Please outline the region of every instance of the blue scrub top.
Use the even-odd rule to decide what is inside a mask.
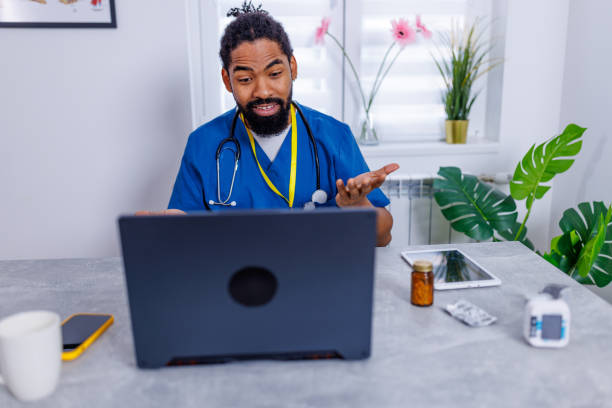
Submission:
[[[230,130],[235,108],[196,129],[189,137],[168,207],[185,211],[224,210],[251,208],[288,208],[287,202],[271,190],[263,178],[255,160],[245,128],[239,118],[236,124],[235,136],[240,145],[241,153],[230,202],[235,200],[237,206],[207,205],[209,200],[218,201],[217,190],[217,174],[215,154],[220,143],[230,135]],[[335,181],[340,178],[346,183],[349,178],[370,171],[348,126],[327,115],[301,105],[305,117],[310,126],[318,148],[321,189],[327,192],[329,202],[321,206],[336,206],[335,197],[337,193]],[[316,169],[314,152],[305,125],[296,111],[298,149],[296,188],[293,208],[302,208],[311,198],[316,188]],[[288,198],[291,148],[291,128],[272,163],[255,140],[257,158],[271,181],[284,196]],[[221,200],[225,200],[229,193],[235,160],[233,143],[225,143],[219,162],[220,170]],[[389,205],[389,200],[379,188],[367,194],[369,199],[376,208]]]

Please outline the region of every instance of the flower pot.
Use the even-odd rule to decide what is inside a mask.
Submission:
[[[446,134],[446,142],[450,144],[465,144],[466,142],[467,132],[469,120],[446,120],[445,124]]]

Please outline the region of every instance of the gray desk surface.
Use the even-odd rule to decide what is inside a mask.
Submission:
[[[409,303],[410,285],[409,270],[400,258],[398,247],[377,249],[377,259],[372,358],[363,361],[349,362],[336,360],[287,362],[259,361],[213,365],[141,370],[135,366],[125,287],[120,259],[25,261],[0,261],[0,318],[22,310],[47,309],[56,311],[63,317],[76,312],[113,313],[117,322],[76,361],[64,363],[59,387],[51,397],[33,404],[21,404],[11,397],[4,387],[0,385],[0,407],[38,406],[43,407],[217,407],[492,407],[612,407],[612,307],[517,243],[458,245],[501,278],[501,287],[436,292],[434,308],[416,308]],[[560,350],[535,349],[527,345],[522,338],[521,315],[526,296],[532,295],[551,282],[569,284],[572,289],[566,296],[572,312],[572,330],[569,347]],[[439,308],[462,297],[484,308],[499,319],[493,326],[470,329],[452,318]]]

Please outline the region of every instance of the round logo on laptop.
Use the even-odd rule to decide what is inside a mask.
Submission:
[[[230,280],[228,289],[231,296],[236,302],[249,307],[262,306],[270,302],[274,296],[276,292],[278,284],[277,279],[272,272],[263,267],[246,267],[241,269],[235,273]]]

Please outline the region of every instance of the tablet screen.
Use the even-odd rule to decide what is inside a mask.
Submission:
[[[431,261],[433,265],[434,279],[435,284],[467,282],[480,281],[497,280],[460,251],[456,250],[443,250],[441,251],[403,252],[402,255],[407,262],[411,265],[415,260],[427,260]]]

